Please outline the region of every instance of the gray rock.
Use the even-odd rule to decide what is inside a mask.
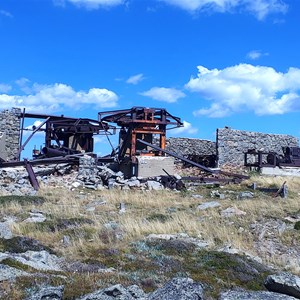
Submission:
[[[203,292],[203,288],[201,284],[195,282],[189,278],[175,278],[170,281],[166,283],[163,287],[155,291],[148,296],[148,300],[199,300],[204,299]]]
[[[25,299],[28,300],[59,300],[63,299],[63,296],[64,286],[58,286],[56,287],[49,286],[41,288],[37,293],[36,293]]]
[[[132,286],[128,286],[127,289],[134,299],[141,299],[139,300],[145,299],[146,295],[144,292],[139,286],[135,285],[130,285]]]
[[[253,192],[245,191],[244,192],[240,192],[237,198],[240,199],[250,199],[254,198],[254,194]]]
[[[19,254],[13,254],[15,253],[7,254],[7,258],[9,258],[19,262],[25,265],[27,265],[35,269],[45,271],[62,271],[62,267],[61,269],[60,265],[62,263],[62,259],[53,254],[49,254],[49,252],[45,251],[27,251],[27,252]]]
[[[146,184],[149,190],[160,190],[164,189],[163,186],[163,185],[156,181],[150,180],[146,182]]]
[[[295,300],[296,298],[276,293],[263,291],[227,291],[220,294],[219,300]]]
[[[197,210],[205,210],[209,208],[212,208],[220,206],[220,203],[216,201],[212,201],[203,203],[202,204],[197,206]]]
[[[226,199],[225,198],[225,194],[221,193],[217,190],[212,190],[210,194],[212,198]]]
[[[133,297],[130,292],[121,285],[119,284],[100,290],[94,292],[79,298],[78,300],[130,300],[139,299]]]
[[[239,208],[230,207],[222,211],[221,212],[221,216],[224,217],[232,217],[237,216],[246,215],[246,212],[243,211],[238,209]]]
[[[297,298],[300,299],[300,279],[298,276],[288,273],[279,273],[281,274],[270,275],[267,277],[264,284],[269,291],[276,292],[292,296]]]
[[[46,221],[46,216],[45,218],[44,214],[39,212],[35,213],[30,212],[30,217],[24,220],[23,222],[26,223],[41,223],[45,221]]]
[[[30,274],[28,273],[9,266],[3,265],[5,264],[0,264],[0,282],[8,280],[13,280],[17,277],[22,276],[27,276]]]
[[[9,226],[8,222],[0,222],[0,238],[7,239],[11,239],[13,236]]]
[[[70,236],[66,235],[64,235],[62,239],[63,246],[66,247],[70,246],[71,245],[71,241]]]
[[[131,188],[136,187],[140,187],[140,185],[141,185],[139,180],[135,179],[137,180],[131,180],[127,182],[127,185]]]
[[[193,193],[192,198],[199,199],[203,199],[203,196],[199,194],[194,194]]]

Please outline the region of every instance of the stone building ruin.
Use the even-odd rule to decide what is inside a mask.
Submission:
[[[4,110],[0,112],[0,158],[6,161],[14,160],[18,155],[20,139],[20,120],[19,115],[20,117],[21,110],[17,108],[13,108],[10,110]]]
[[[167,139],[167,149],[178,154],[186,157],[192,160],[203,164],[208,163],[210,167],[221,167],[225,165],[236,166],[244,166],[244,155],[249,149],[258,151],[271,152],[275,152],[279,154],[283,154],[282,147],[299,147],[299,140],[295,137],[290,135],[262,133],[238,130],[229,128],[217,128],[216,142],[207,140],[184,138],[171,138]]]
[[[212,167],[221,167],[225,165],[240,166],[244,166],[244,153],[250,149],[258,151],[270,152],[272,151],[282,155],[282,147],[299,147],[299,140],[295,137],[290,135],[262,133],[238,130],[226,127],[217,129],[216,141],[211,141],[198,139],[184,138],[168,138],[166,141],[166,149],[176,154],[187,158],[197,163]],[[12,161],[18,159],[20,144],[20,134],[21,110],[17,108],[13,108],[10,110],[4,110],[0,112],[0,157],[2,161]],[[151,164],[146,157],[141,165],[151,176],[149,167]]]

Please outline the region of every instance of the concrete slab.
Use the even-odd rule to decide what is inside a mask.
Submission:
[[[175,159],[172,157],[161,157],[141,156],[137,158],[138,164],[138,176],[146,178],[149,177],[159,176],[162,175],[166,175],[166,173],[162,170],[165,169],[170,175],[174,175],[175,173],[174,163]]]
[[[281,176],[293,176],[300,177],[300,168],[294,167],[280,167],[282,168],[276,167],[275,168],[269,167],[265,167],[261,168],[261,173],[262,175]]]

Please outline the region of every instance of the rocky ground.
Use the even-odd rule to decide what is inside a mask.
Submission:
[[[1,169],[0,224],[0,299],[185,299],[300,299],[300,280],[299,276],[300,256],[299,242],[300,216],[299,203],[300,197],[299,178],[263,178],[254,174],[250,180],[239,185],[189,186],[185,191],[166,190],[156,177],[149,181],[141,178],[124,179],[122,174],[100,166],[95,173],[89,173],[88,168],[82,171],[68,165],[62,165],[41,169],[38,179],[42,188],[37,192],[31,188],[23,170]],[[274,193],[285,180],[287,181],[288,191],[287,198],[273,198]]]

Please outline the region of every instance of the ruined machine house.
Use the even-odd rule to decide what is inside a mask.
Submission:
[[[164,109],[158,108],[134,107],[130,109],[111,111],[99,112],[99,121],[102,122],[113,123],[120,127],[119,138],[119,144],[115,153],[120,164],[122,171],[129,176],[135,176],[143,174],[142,172],[142,168],[148,160],[142,160],[142,157],[165,157],[165,153],[161,150],[164,150],[166,145],[166,130],[183,126],[183,124],[179,118],[172,115]],[[161,159],[150,159],[151,163],[153,177],[154,176],[159,174],[155,174],[155,164],[158,164],[158,172],[161,173],[162,168],[168,168],[168,159]],[[160,150],[156,150],[141,142],[142,141],[152,144],[156,144],[159,146]],[[171,164],[174,162],[171,159]]]
[[[214,170],[186,158],[166,149],[166,131],[170,129],[183,126],[180,118],[173,116],[164,109],[159,108],[134,107],[130,109],[100,112],[97,120],[48,115],[26,113],[19,110],[14,114],[20,125],[20,134],[15,140],[19,141],[18,149],[10,159],[0,159],[0,168],[22,166],[26,168],[30,181],[34,188],[38,189],[39,185],[32,166],[64,163],[79,164],[79,157],[85,154],[93,156],[97,164],[111,163],[124,173],[125,177],[139,176],[145,178],[156,176],[161,176],[166,187],[179,187],[177,180],[174,176],[174,158],[196,167],[210,176],[203,176],[183,178],[185,180],[196,180],[204,183],[211,182],[238,182],[246,177],[242,175],[227,173],[220,170]],[[119,145],[113,150],[111,154],[103,157],[98,157],[94,153],[94,145],[93,141],[94,135],[106,135],[109,141],[109,136],[116,133],[116,124],[119,128]],[[36,132],[45,132],[44,146],[39,149],[34,149],[32,160],[25,159],[21,161],[21,153]],[[24,119],[39,119],[43,120],[37,127],[33,127],[30,135],[23,143],[23,131],[29,129],[24,127]]]

